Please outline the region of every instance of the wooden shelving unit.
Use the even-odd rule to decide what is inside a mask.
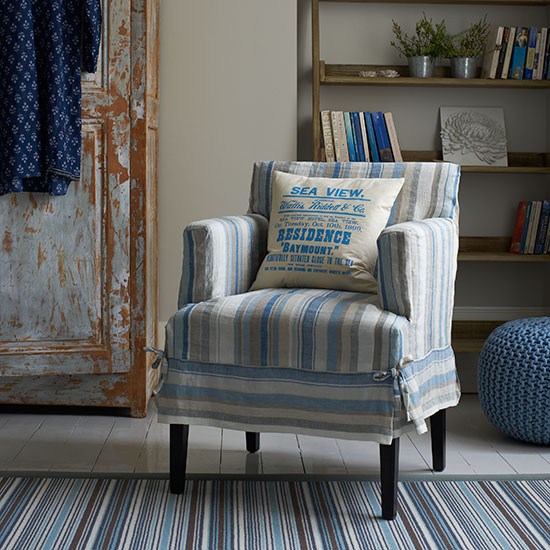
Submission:
[[[474,78],[470,79],[450,78],[449,69],[445,67],[436,67],[433,78],[410,78],[407,66],[344,64],[327,64],[320,57],[319,3],[443,4],[494,6],[522,6],[541,7],[550,6],[550,0],[365,0],[312,0],[313,88],[312,92],[313,118],[313,158],[318,161],[324,160],[320,119],[321,105],[321,88],[326,86],[365,87],[416,87],[501,89],[516,90],[529,96],[531,90],[550,90],[550,80],[536,81]],[[514,254],[508,252],[511,237],[460,237],[459,262],[486,262],[546,264],[550,263],[550,255]],[[538,175],[550,175],[550,152],[509,152],[507,167],[461,166],[462,173],[478,173]],[[476,352],[480,350],[489,333],[505,321],[454,321],[453,326],[453,346],[456,351]],[[402,151],[404,161],[442,161],[442,151]],[[401,75],[393,78],[360,76],[360,72],[393,68]],[[525,178],[522,182],[536,181],[536,178]]]

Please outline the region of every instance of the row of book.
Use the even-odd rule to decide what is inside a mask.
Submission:
[[[372,112],[356,112],[328,111],[321,111],[321,122],[326,162],[402,162],[402,157],[398,141],[392,113]]]
[[[510,248],[510,252],[525,254],[546,254],[550,253],[550,201],[521,201],[519,204]]]
[[[540,29],[536,27],[513,27],[499,26],[494,29],[487,41],[486,52],[481,77],[495,79],[550,80],[550,38],[547,26]]]

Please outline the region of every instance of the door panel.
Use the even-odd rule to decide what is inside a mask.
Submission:
[[[130,277],[130,184],[129,169],[130,147],[129,93],[130,57],[130,0],[112,0],[104,3],[104,25],[101,61],[96,76],[83,81],[83,145],[81,182],[72,183],[65,197],[52,197],[41,194],[22,194],[0,197],[0,235],[4,235],[0,250],[0,375],[11,377],[41,374],[91,374],[128,372],[131,366],[129,281]]]

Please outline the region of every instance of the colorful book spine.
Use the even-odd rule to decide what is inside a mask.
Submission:
[[[512,253],[519,254],[522,250],[521,251],[522,236],[525,224],[526,219],[527,201],[521,201],[518,206],[518,208],[510,247],[509,251]]]
[[[548,35],[548,28],[544,26],[541,30],[541,36],[539,52],[539,56],[537,70],[537,79],[540,80],[544,79],[544,74],[545,54]]]
[[[532,202],[528,201],[526,204],[525,220],[522,232],[520,247],[520,252],[525,254],[525,248],[527,237],[529,227],[529,223],[532,206]]]
[[[525,64],[524,70],[523,79],[528,80],[532,80],[533,78],[535,60],[537,37],[537,28],[532,26],[529,30],[528,41],[526,53]]]
[[[330,111],[324,109],[321,113],[321,123],[325,153],[325,157],[327,162],[335,162],[335,154],[333,136],[331,125],[331,118]]]
[[[509,79],[523,79],[527,49],[529,29],[525,27],[518,27],[516,33],[516,34],[510,67]]]
[[[541,32],[538,32],[537,35],[535,52],[534,59],[534,64],[532,80],[539,80],[539,68],[540,58],[541,36]]]
[[[403,158],[401,152],[396,131],[392,113],[387,111],[384,115],[385,120],[392,152],[393,156],[395,162],[403,162]]]
[[[360,124],[359,119],[359,112],[351,112],[350,114],[352,123],[352,127],[355,141],[357,148],[357,160],[364,163],[365,159],[364,150]]]
[[[375,135],[371,114],[370,112],[364,112],[364,117],[366,126],[369,145],[369,148],[373,162],[380,162],[380,158],[378,150],[378,146]]]
[[[338,135],[338,146],[336,151],[336,155],[337,161],[342,162],[349,162],[349,156],[347,144],[347,140],[345,130],[344,116],[342,111],[332,111],[333,121],[333,133],[335,136]]]
[[[388,133],[386,128],[384,116],[382,112],[372,112],[372,119],[377,141],[381,162],[393,162],[393,157]]]
[[[503,26],[498,27],[494,28],[487,40],[487,50],[484,59],[482,70],[483,78],[495,79],[499,56],[499,51],[502,41],[504,30]]]
[[[545,246],[546,236],[548,232],[548,228],[550,219],[550,201],[543,201],[542,204],[540,218],[535,239],[534,254],[543,254],[545,251]]]
[[[511,60],[515,42],[516,31],[517,31],[516,27],[510,27],[504,62],[501,75],[501,79],[508,79],[510,68]]]
[[[357,161],[356,145],[354,141],[353,132],[351,121],[350,114],[349,112],[344,112],[345,131],[346,135],[349,155],[349,159],[352,163]]]
[[[360,121],[361,132],[363,144],[365,160],[366,162],[370,162],[371,159],[370,154],[368,140],[366,127],[365,120],[363,113],[358,113],[359,123]]]
[[[504,29],[501,44],[500,44],[498,61],[495,78],[500,79],[503,71],[504,63],[510,32],[510,27],[504,27]]]
[[[543,79],[550,79],[550,36],[547,36],[547,40],[546,45],[544,62],[543,75]],[[550,30],[549,28],[548,34],[550,34]]]
[[[533,254],[537,230],[540,217],[541,208],[542,204],[541,201],[533,201],[532,204],[529,219],[529,224],[527,238],[524,253],[529,254]]]

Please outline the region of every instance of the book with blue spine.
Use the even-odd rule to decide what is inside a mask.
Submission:
[[[521,237],[520,249],[520,253],[525,253],[525,246],[529,227],[529,223],[532,205],[531,201],[526,203],[525,220]]]
[[[372,162],[380,162],[380,157],[378,151],[378,146],[376,140],[374,129],[370,112],[364,112],[364,118],[366,126],[369,145],[369,149],[372,157]]]
[[[529,38],[529,29],[526,27],[518,27],[517,29],[510,66],[509,79],[523,79],[524,73],[528,42]]]
[[[372,119],[377,141],[381,162],[394,162],[389,136],[387,130],[384,116],[382,112],[372,112]]]
[[[348,147],[349,157],[350,162],[356,162],[357,160],[356,145],[355,145],[353,133],[351,121],[350,114],[349,112],[344,112],[344,116],[346,135]]]
[[[534,253],[537,254],[543,254],[545,251],[545,245],[546,237],[548,230],[550,219],[550,201],[543,201],[539,223],[535,240]]]
[[[537,38],[537,28],[532,26],[529,30],[528,41],[526,55],[525,66],[524,70],[523,79],[527,80],[531,80],[533,79],[535,59],[536,48]]]
[[[358,112],[350,112],[351,117],[353,130],[356,146],[357,144],[357,160],[361,162],[366,161],[365,156],[360,124]]]

